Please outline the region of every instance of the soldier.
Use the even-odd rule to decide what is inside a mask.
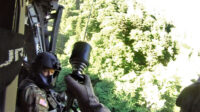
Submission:
[[[56,71],[60,70],[60,67],[57,59],[56,56],[51,53],[45,52],[38,54],[31,68],[32,68],[32,72],[29,77],[25,79],[19,84],[18,93],[17,112],[43,112],[52,111],[52,104],[51,100],[49,100],[47,93],[48,89],[52,88],[53,76],[54,76]],[[93,86],[92,88],[90,77],[84,74],[85,80],[83,84],[81,84],[76,81],[69,75],[65,77],[65,80],[67,84],[67,92],[75,98],[77,99],[80,108],[82,112],[110,112],[107,108],[102,105],[104,104],[100,104],[95,95],[93,91]],[[53,112],[58,112],[57,109],[53,109],[56,110]]]
[[[33,73],[30,73],[29,77],[20,82],[18,89],[18,96],[17,107],[17,111],[22,112],[47,112],[50,108],[49,104],[47,100],[47,90],[51,88],[52,87],[53,77],[54,77],[56,72],[54,71],[60,70],[59,62],[54,54],[48,52],[44,52],[39,54],[38,54],[36,58],[31,67],[31,72]]]

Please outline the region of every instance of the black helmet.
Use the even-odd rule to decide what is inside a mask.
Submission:
[[[36,58],[33,64],[33,71],[36,72],[41,72],[42,69],[47,68],[52,68],[56,70],[57,71],[59,71],[61,69],[60,64],[56,56],[57,55],[52,54],[54,53],[46,52],[41,52],[43,53],[39,53]]]
[[[33,73],[32,77],[34,81],[38,84],[39,87],[44,88],[48,88],[53,86],[55,82],[56,78],[56,77],[59,73],[59,72],[61,69],[60,64],[57,58],[53,53],[47,52],[41,52],[43,53],[39,53],[36,57],[35,60],[32,65],[32,69],[34,73]],[[47,68],[51,69],[55,69],[55,73],[51,76],[46,77],[42,75],[42,70],[45,69],[49,69]]]

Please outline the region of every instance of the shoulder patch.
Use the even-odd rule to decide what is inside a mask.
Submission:
[[[39,104],[45,107],[48,107],[47,101],[45,99],[41,98],[39,100]]]

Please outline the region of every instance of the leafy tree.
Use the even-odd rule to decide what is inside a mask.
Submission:
[[[77,41],[84,40],[91,44],[92,48],[90,62],[90,66],[86,71],[86,75],[88,72],[91,76],[95,91],[102,103],[109,107],[112,112],[172,112],[175,106],[174,102],[177,95],[176,93],[180,91],[179,81],[168,81],[167,79],[159,80],[157,79],[163,76],[158,73],[154,73],[154,69],[156,66],[161,64],[165,67],[171,61],[175,60],[178,53],[176,42],[172,40],[171,31],[174,26],[172,23],[168,22],[163,18],[149,14],[141,4],[133,0],[98,0],[93,2],[88,0],[81,1],[76,1],[68,0],[66,4],[64,0],[60,1],[65,5],[65,9],[61,25],[61,33],[66,39],[64,54],[60,55],[62,64],[65,68],[71,68],[68,62],[73,44]],[[66,75],[68,71],[64,71],[60,76]],[[90,14],[91,9],[91,14],[89,24],[88,21],[88,17]],[[59,79],[57,83],[63,83],[63,80]],[[86,30],[87,35],[85,38],[84,36]],[[157,95],[157,97],[152,97],[152,95]]]

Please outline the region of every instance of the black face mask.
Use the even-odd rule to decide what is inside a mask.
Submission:
[[[53,75],[49,76],[45,77],[47,76],[45,76],[41,73],[39,73],[37,79],[36,77],[36,82],[38,86],[44,89],[52,88],[54,86],[52,85],[53,79]]]
[[[49,85],[51,85],[53,81],[53,75],[49,76],[47,76],[47,81]]]

